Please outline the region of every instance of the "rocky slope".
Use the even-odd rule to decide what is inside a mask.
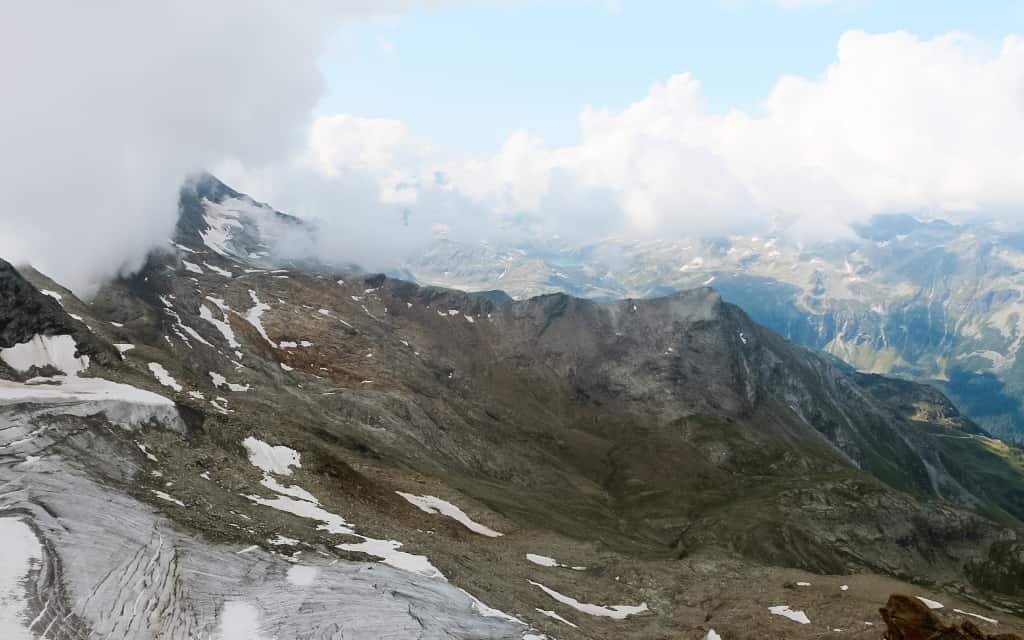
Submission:
[[[993,434],[1024,441],[1024,361],[1021,356],[1024,291],[1024,244],[1020,235],[982,224],[957,225],[902,216],[882,216],[857,229],[857,236],[826,243],[802,244],[787,241],[784,236],[739,236],[709,240],[686,239],[645,242],[609,240],[579,247],[555,241],[518,247],[490,245],[467,246],[447,241],[436,243],[428,252],[412,257],[400,274],[417,282],[473,290],[502,288],[518,299],[558,291],[596,299],[655,296],[703,285],[713,285],[727,300],[739,304],[757,321],[795,342],[831,353],[862,371],[895,375],[935,384],[951,395],[968,414]]]
[[[708,287],[654,299],[596,302],[559,294],[518,301],[417,285],[394,279],[278,260],[279,214],[207,178],[183,191],[179,235],[135,277],[112,283],[87,302],[28,268],[0,272],[0,289],[23,291],[17,300],[49,298],[51,322],[32,326],[36,306],[7,302],[0,319],[34,329],[42,347],[30,356],[66,373],[62,377],[3,346],[6,382],[0,382],[0,525],[19,521],[31,570],[13,618],[33,637],[558,638],[687,637],[810,638],[840,627],[853,637],[880,637],[879,606],[891,592],[910,590],[955,608],[999,620],[999,629],[1015,628],[1022,610],[1024,474],[1020,451],[991,438],[931,388],[853,372],[771,333]],[[72,336],[75,352],[55,349],[61,336]],[[301,222],[286,218],[288,233],[307,234]],[[82,359],[88,348],[120,357]]]

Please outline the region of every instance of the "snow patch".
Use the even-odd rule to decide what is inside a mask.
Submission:
[[[41,368],[47,366],[51,366],[69,376],[75,376],[89,367],[89,356],[76,357],[77,346],[73,338],[69,335],[46,336],[37,334],[30,341],[18,344],[8,348],[0,349],[0,359],[9,366],[19,372],[26,372],[34,366]]]
[[[211,271],[217,274],[227,278],[233,278],[233,273],[229,271],[210,264],[204,261],[203,266],[204,266]]]
[[[169,373],[160,363],[150,362],[148,367],[153,374],[160,383],[161,384],[170,388],[177,392],[181,392],[183,388]]]
[[[455,520],[474,533],[489,537],[499,537],[503,534],[474,521],[458,507],[446,501],[434,496],[419,496],[398,491],[396,493],[425,513],[443,515]]]
[[[144,444],[136,442],[136,444],[139,449],[147,458],[153,462],[158,462],[158,458],[150,452]]]
[[[212,347],[214,347],[191,327],[185,324],[180,315],[174,310],[171,302],[164,296],[158,296],[165,307],[164,312],[174,320],[173,331],[185,344],[191,348],[191,344],[188,337],[189,336],[206,345]],[[173,299],[174,295],[169,297]]]
[[[219,396],[210,401],[210,404],[217,410],[221,413],[226,415],[231,412],[228,408],[227,401],[225,398]]]
[[[944,605],[936,601],[926,598],[920,596],[916,596],[917,599],[923,603],[930,609],[939,609],[944,608]]]
[[[573,628],[578,628],[578,626],[564,618],[555,612],[550,610],[544,610],[537,607],[535,610],[545,616],[554,619],[567,625]]]
[[[382,562],[396,568],[432,578],[444,580],[443,574],[424,556],[407,553],[399,550],[402,545],[399,541],[374,539],[359,535],[345,519],[324,509],[316,503],[283,495],[279,495],[272,499],[251,495],[246,497],[256,503],[304,518],[315,520],[321,523],[318,529],[334,534],[345,534],[363,538],[363,542],[338,544],[337,548],[348,551],[358,552],[380,558]]]
[[[297,451],[285,446],[273,446],[250,435],[242,443],[248,453],[250,463],[268,473],[274,473],[287,476],[292,474],[291,466],[301,468],[300,455]]]
[[[436,579],[445,580],[444,575],[432,565],[426,556],[412,554],[399,550],[403,543],[393,540],[382,540],[359,535],[344,518],[322,508],[315,496],[296,486],[284,487],[266,475],[262,484],[278,494],[272,500],[254,495],[245,496],[250,500],[258,504],[279,510],[303,518],[315,520],[321,523],[318,528],[329,533],[350,535],[362,538],[362,542],[337,544],[338,549],[366,554],[379,558],[384,563],[399,569]],[[299,465],[299,454],[285,447],[274,447],[250,437],[246,446],[250,451],[250,462],[268,472],[282,472],[291,473],[290,467]],[[285,449],[284,453],[272,449]],[[294,454],[294,463],[290,458]]]
[[[278,495],[271,499],[264,498],[249,494],[248,499],[255,503],[303,518],[319,521],[321,524],[318,529],[334,534],[341,534],[354,535],[354,531],[345,519],[324,509],[317,504],[291,497]]]
[[[254,290],[249,290],[249,294],[254,304],[254,306],[245,313],[245,318],[257,331],[266,341],[272,347],[276,346],[270,339],[266,332],[261,320],[262,314],[271,308],[269,304],[262,303]]]
[[[230,310],[222,300],[207,295],[207,299],[214,303],[220,310],[223,316],[223,320],[216,318],[208,307],[204,304],[200,305],[199,314],[201,319],[205,320],[213,325],[221,334],[232,349],[238,349],[241,347],[231,326],[230,326],[228,314]]]
[[[561,565],[554,559],[546,556],[531,553],[527,553],[525,557],[531,562],[538,565],[548,567],[557,567]]]
[[[527,553],[525,556],[527,560],[540,566],[549,567],[567,568],[578,571],[586,570],[587,567],[581,566],[571,566],[560,563],[553,558],[537,554]]]
[[[172,503],[182,507],[186,506],[183,502],[166,493],[162,491],[156,490],[151,490],[156,496],[164,500]]]
[[[998,624],[998,620],[973,613],[968,612],[958,609],[953,609],[954,612],[959,614],[973,617],[992,624]]]
[[[190,272],[202,275],[204,273],[202,269],[197,265],[191,262],[182,259],[182,264],[188,272]]]
[[[473,609],[480,615],[484,617],[497,618],[502,619],[525,626],[527,624],[519,619],[502,611],[489,606],[484,603],[464,589],[459,590],[468,597],[472,602]]]
[[[268,474],[260,481],[263,486],[277,493],[293,497],[310,502],[315,504],[319,504],[318,499],[310,493],[297,485],[282,485],[275,479]]]
[[[442,573],[430,563],[426,556],[407,553],[397,550],[403,545],[400,541],[365,538],[363,542],[336,545],[340,549],[355,552],[359,552],[380,558],[382,562],[399,569],[436,579],[445,579]]]
[[[229,258],[232,254],[227,244],[231,237],[233,229],[240,229],[244,226],[238,219],[240,211],[236,209],[232,209],[225,205],[232,203],[241,202],[236,199],[228,200],[220,204],[203,199],[204,219],[208,228],[200,233],[205,245],[216,253]]]
[[[802,624],[808,624],[811,622],[803,610],[793,610],[787,605],[769,606],[769,612],[774,615],[778,615]]]
[[[607,606],[583,603],[569,596],[564,595],[539,583],[532,581],[527,581],[532,585],[538,587],[555,600],[588,615],[622,620],[631,615],[642,613],[648,610],[646,602],[636,605],[615,605]]]
[[[224,376],[215,372],[208,372],[211,378],[215,387],[227,387],[229,390],[237,392],[244,392],[249,390],[250,386],[247,384],[243,385],[234,383],[228,383]]]

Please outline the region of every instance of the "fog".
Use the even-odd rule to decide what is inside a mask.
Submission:
[[[303,147],[323,85],[318,63],[329,36],[341,21],[394,13],[422,3],[396,0],[347,0],[283,3],[266,0],[99,2],[6,2],[0,17],[0,246],[0,256],[14,263],[30,263],[86,296],[101,281],[139,266],[150,248],[165,243],[176,218],[178,189],[188,173],[230,161],[252,170],[291,156]]]

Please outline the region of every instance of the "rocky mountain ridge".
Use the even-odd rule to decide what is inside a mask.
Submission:
[[[890,592],[911,589],[959,608],[1016,626],[1023,601],[1024,464],[1019,451],[991,437],[930,387],[853,372],[764,328],[708,287],[652,299],[595,301],[558,294],[513,301],[317,265],[282,266],[274,252],[277,213],[214,181],[184,189],[178,236],[136,275],[110,284],[87,302],[31,269],[1,271],[0,290],[50,291],[52,327],[70,332],[81,357],[80,322],[99,351],[120,355],[62,376],[1,375],[3,516],[27,524],[42,547],[25,606],[30,631],[50,637],[231,637],[339,637],[588,638],[657,637],[810,638],[837,627],[856,637],[879,637],[877,608]],[[9,302],[0,318],[27,327],[37,307]]]
[[[728,300],[741,306],[758,322],[796,342],[835,355],[861,371],[898,376],[933,384],[947,392],[964,411],[988,430],[1006,439],[1024,439],[1024,375],[1020,351],[1024,330],[1024,245],[1019,234],[981,223],[960,225],[891,214],[856,227],[856,235],[829,242],[799,243],[778,235],[646,241],[607,240],[579,246],[557,240],[518,246],[483,244],[471,246],[440,240],[427,251],[412,257],[398,274],[421,283],[471,290],[502,288],[518,299],[559,291],[593,299],[644,298],[705,285],[714,286]]]

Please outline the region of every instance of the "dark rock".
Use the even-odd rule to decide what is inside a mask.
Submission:
[[[879,610],[887,628],[883,636],[884,640],[1022,640],[1019,635],[1011,634],[985,634],[971,621],[963,621],[956,625],[946,625],[924,603],[912,596],[900,594],[892,594],[885,607]]]
[[[84,324],[70,317],[58,301],[38,291],[10,264],[0,258],[0,348],[8,348],[28,341],[37,335],[72,335],[78,348],[77,356],[88,355],[100,364],[110,365],[121,361],[115,347],[94,336]]]

